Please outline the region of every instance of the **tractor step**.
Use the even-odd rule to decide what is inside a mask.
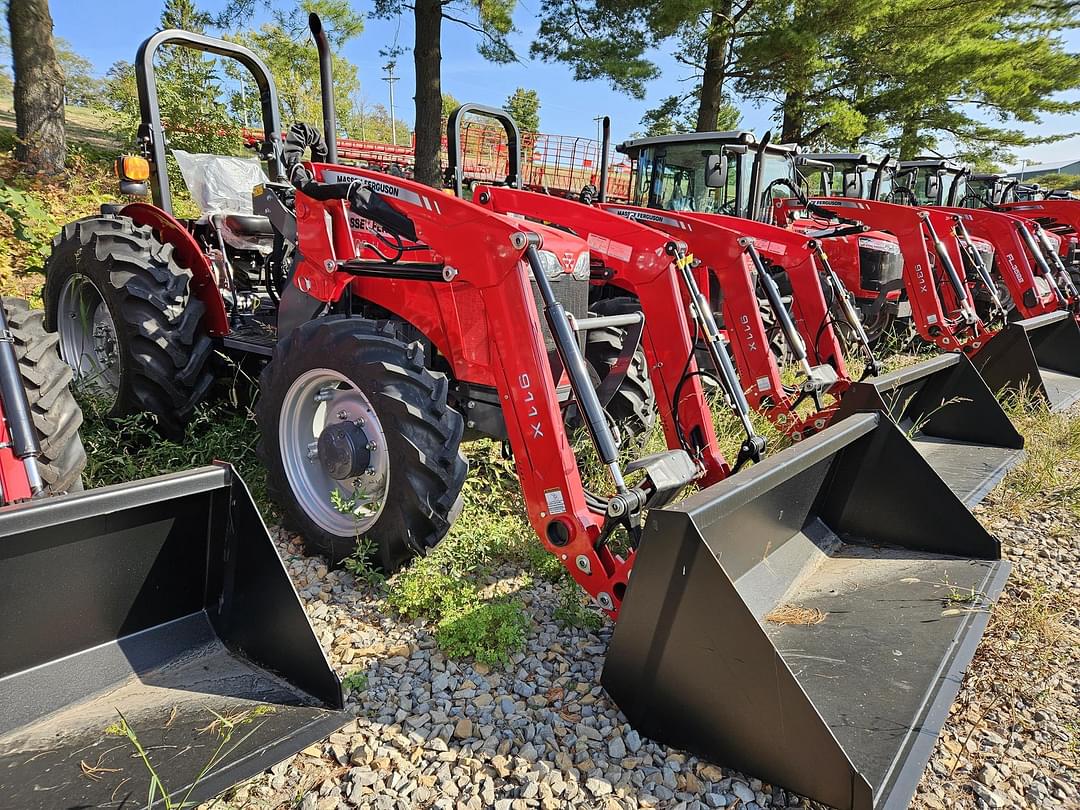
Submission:
[[[794,446],[675,505],[651,511],[605,663],[601,681],[632,724],[644,736],[743,771],[842,810],[899,810],[908,806],[1010,568],[1000,557],[1000,546],[943,483],[899,429],[883,414],[855,414]]]
[[[228,349],[246,354],[252,354],[271,358],[278,339],[277,331],[275,327],[253,318],[249,322],[233,329],[223,340],[224,347]]]
[[[1009,470],[1022,460],[1024,441],[970,361],[960,352],[947,354],[852,385],[841,400],[834,423],[854,413],[880,411],[888,414],[928,463],[965,504],[972,506],[981,501]]]
[[[106,731],[124,716],[177,804],[191,786],[194,805],[320,741],[346,723],[339,681],[329,665],[273,543],[244,484],[228,465],[220,465],[39,501],[0,512],[0,616],[0,757],[0,792],[4,806],[26,808],[117,807],[145,803],[150,776],[127,740]],[[219,743],[217,715],[241,722],[220,760],[199,780]]]
[[[1005,327],[972,357],[972,362],[994,393],[1026,391],[1043,398],[1053,411],[1066,411],[1080,400],[1080,329],[1072,313],[1059,311],[1014,322]]]

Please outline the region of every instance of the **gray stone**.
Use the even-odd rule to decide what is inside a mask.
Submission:
[[[755,792],[746,783],[736,780],[732,780],[731,786],[731,790],[735,797],[741,801],[745,805],[756,800]]]

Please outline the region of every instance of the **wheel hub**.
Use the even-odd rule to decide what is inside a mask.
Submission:
[[[372,449],[370,440],[358,423],[349,421],[332,424],[324,428],[318,439],[318,452],[317,457],[325,472],[334,480],[344,480],[357,477],[366,472],[370,466]]]

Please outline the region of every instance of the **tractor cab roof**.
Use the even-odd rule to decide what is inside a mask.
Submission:
[[[628,155],[631,159],[637,159],[642,150],[651,150],[662,147],[694,144],[745,147],[750,151],[756,151],[761,145],[753,132],[741,131],[724,131],[683,133],[634,139],[623,142],[616,147],[617,152]],[[793,144],[770,144],[765,147],[766,152],[773,154],[797,154],[800,148]]]
[[[899,169],[904,170],[932,170],[940,173],[959,174],[968,170],[967,165],[949,159],[929,156],[925,156],[899,162]]]

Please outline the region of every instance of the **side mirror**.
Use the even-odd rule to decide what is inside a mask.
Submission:
[[[936,174],[931,173],[926,175],[925,184],[925,195],[927,199],[933,202],[937,202],[941,187],[941,178]]]
[[[843,196],[845,197],[858,199],[863,197],[863,179],[862,172],[853,170],[849,171],[845,171],[842,176],[843,184]]]
[[[726,186],[727,180],[727,159],[725,154],[705,153],[705,186],[708,188],[722,188]]]

